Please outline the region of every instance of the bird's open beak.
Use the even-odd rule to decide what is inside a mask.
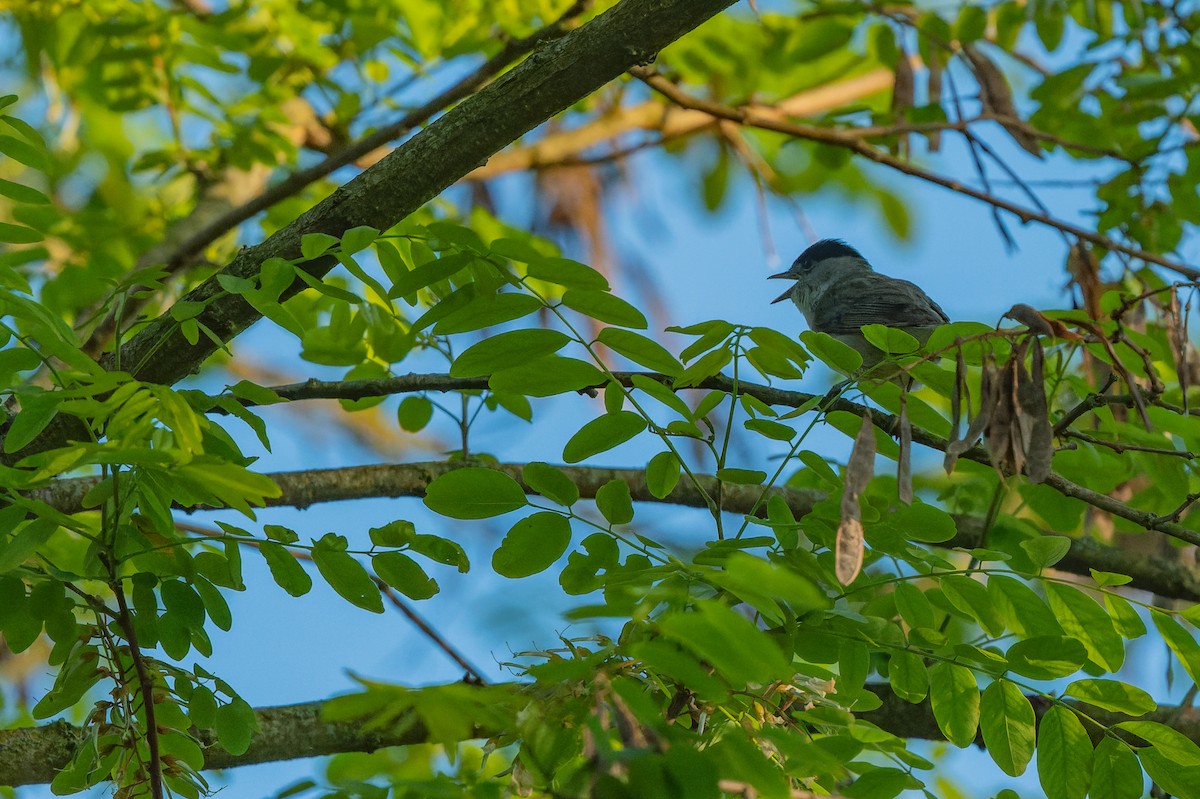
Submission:
[[[771,305],[790,298],[793,286],[789,286],[787,290],[779,296],[770,302]],[[794,275],[785,272],[783,273],[775,274],[768,277],[768,279],[778,279],[782,278],[795,279]]]

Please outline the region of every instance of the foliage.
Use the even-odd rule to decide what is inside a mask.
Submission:
[[[1037,206],[1025,216],[1063,232],[1082,308],[1052,313],[1013,308],[1018,329],[959,322],[939,328],[925,344],[886,328],[863,331],[911,381],[854,381],[823,397],[773,387],[818,374],[816,364],[855,374],[861,356],[829,337],[719,319],[656,331],[645,303],[618,296],[612,273],[497,215],[475,196],[442,196],[386,228],[308,229],[245,275],[211,268],[238,258],[240,241],[271,240],[332,186],[315,176],[232,236],[273,169],[300,165],[302,149],[333,155],[401,108],[406,82],[486,57],[515,60],[603,10],[551,2],[461,3],[453,16],[432,0],[385,3],[236,3],[225,9],[38,2],[7,11],[28,64],[54,77],[26,91],[48,105],[36,129],[37,103],[0,99],[6,221],[0,224],[0,369],[9,410],[0,469],[0,632],[13,654],[44,642],[54,685],[4,720],[50,740],[55,717],[81,724],[65,758],[2,764],[12,783],[47,781],[62,795],[107,782],[122,796],[208,793],[207,768],[255,762],[273,718],[199,663],[235,621],[226,594],[264,589],[243,579],[243,558],[261,558],[280,589],[300,597],[320,578],[352,607],[376,613],[438,596],[440,575],[486,571],[462,546],[481,520],[504,518],[490,569],[508,581],[550,572],[579,603],[567,618],[603,631],[512,655],[502,684],[457,683],[420,688],[365,681],[289,734],[334,734],[325,786],[307,779],[279,793],[337,796],[838,796],[887,799],[909,789],[944,795],[937,756],[913,742],[936,737],[962,749],[980,742],[1001,773],[1017,778],[1031,768],[1050,799],[1135,799],[1150,779],[1174,796],[1200,796],[1200,732],[1126,668],[1146,635],[1164,644],[1178,679],[1200,680],[1195,575],[1171,558],[1137,559],[1120,548],[1121,536],[1200,543],[1195,453],[1200,451],[1187,320],[1195,283],[1169,284],[1166,271],[1198,277],[1174,257],[1199,206],[1191,140],[1195,22],[1164,6],[1004,2],[949,11],[836,4],[726,14],[664,50],[655,69],[576,103],[564,116],[584,128],[641,101],[705,112],[704,132],[680,142],[664,121],[653,141],[697,174],[705,204],[718,208],[739,162],[780,196],[833,188],[869,202],[898,233],[911,225],[905,206],[866,161],[945,186],[949,181],[907,156],[957,132],[976,160],[1005,164],[977,129],[992,124],[1033,156],[1053,151],[1113,167],[1092,192],[1094,228],[1080,231]],[[340,529],[314,536],[258,519],[262,508],[352,496],[314,473],[267,476],[253,453],[272,446],[271,404],[337,397],[342,425],[375,412],[395,393],[391,425],[414,435],[447,425],[457,439],[443,463],[387,465],[402,487],[358,486],[358,497],[416,495],[446,522],[429,532],[397,500],[395,518],[357,541]],[[222,336],[262,318],[299,359],[336,381],[270,386],[237,377],[241,345]],[[478,448],[479,429],[521,423],[552,429],[547,397],[580,408],[589,393],[603,404],[533,462],[509,464]],[[166,334],[132,360],[128,342],[160,330],[223,352],[205,365],[224,390],[143,379],[150,359],[192,363]],[[883,72],[885,85],[794,122],[772,105]],[[654,532],[662,505],[706,509],[682,545]],[[1033,49],[1050,60],[1018,102],[1005,75]],[[946,452],[946,469],[911,472],[911,442]],[[199,530],[179,514],[219,508],[244,518]],[[813,449],[825,429],[855,442],[848,459]],[[979,88],[978,115],[965,117],[958,77]],[[1010,212],[981,167],[975,196]],[[390,188],[332,195],[353,208]],[[598,469],[597,458],[635,460],[636,470]],[[408,759],[358,753],[405,744]],[[912,92],[917,55],[926,95]],[[600,161],[628,156],[614,140]],[[555,142],[553,130],[514,149]]]

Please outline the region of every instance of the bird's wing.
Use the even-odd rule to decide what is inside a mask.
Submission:
[[[893,327],[911,327],[934,326],[950,322],[944,311],[915,284],[876,273],[870,273],[850,278],[827,291],[815,305],[810,325],[813,330],[832,334],[857,333],[864,324],[881,324]]]

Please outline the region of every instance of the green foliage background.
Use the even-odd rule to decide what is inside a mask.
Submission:
[[[105,783],[122,796],[208,794],[212,768],[333,754],[321,777],[279,787],[279,796],[890,796],[987,796],[973,776],[947,776],[931,739],[984,750],[999,771],[1054,799],[1137,799],[1153,784],[1176,797],[1200,797],[1200,729],[1189,706],[1144,677],[1150,649],[1168,654],[1170,680],[1192,686],[1200,676],[1195,456],[1200,449],[1187,321],[1198,272],[1184,260],[1200,216],[1195,149],[1196,23],[1190,7],[1108,2],[1010,2],[942,8],[803,2],[721,11],[721,2],[543,2],[73,3],[3,3],[15,93],[0,99],[0,366],[8,412],[0,471],[0,625],[8,660],[55,674],[48,690],[3,693],[0,782],[74,794]],[[744,171],[772,198],[835,190],[871,209],[899,236],[916,224],[888,169],[990,204],[1006,237],[1016,218],[1058,231],[1079,308],[1017,318],[1040,329],[948,324],[923,347],[884,329],[866,333],[922,384],[912,392],[863,380],[827,397],[808,393],[817,363],[854,373],[858,356],[829,338],[719,319],[661,330],[652,303],[623,298],[595,216],[616,184],[602,167],[659,146],[716,211]],[[349,603],[336,613],[383,612],[437,599],[441,574],[489,572],[514,583],[549,570],[576,604],[564,620],[610,634],[542,633],[539,649],[514,653],[501,671],[433,687],[410,675],[292,708],[259,708],[198,661],[214,652],[214,629],[238,634],[228,596],[274,589],[243,578],[251,557],[292,597],[322,581]],[[402,456],[369,468],[263,474],[241,431],[269,450],[278,426],[267,406],[340,399],[331,428],[401,443]],[[993,146],[1001,139],[1029,153],[1102,165],[1104,178],[1086,184],[1088,225],[1050,207]],[[980,379],[1041,336],[1048,417],[991,411]],[[289,529],[261,508],[394,497],[394,518],[360,536]],[[477,446],[481,430],[528,423],[552,441],[549,399],[575,406],[572,434],[528,463]],[[237,336],[257,319],[325,380],[289,381],[255,371]],[[534,223],[521,228],[497,212],[489,180],[533,166]],[[914,503],[899,502],[895,465],[917,446],[961,451],[955,469],[918,472]],[[812,444],[823,430],[875,440],[880,463],[856,504],[844,494],[871,462]],[[1049,476],[1027,477],[1012,461],[1037,423],[1054,426]],[[836,563],[850,506],[862,518],[866,565],[849,580]],[[950,136],[966,144],[976,173],[944,175],[936,150]],[[471,562],[464,544],[494,517],[505,531],[488,562]],[[653,454],[620,470],[594,465],[631,440]],[[701,508],[661,541],[662,508]],[[445,520],[432,532],[412,522],[414,497]],[[987,411],[994,415],[979,447],[961,428]],[[433,441],[446,457],[428,463],[411,443]],[[385,159],[378,147],[420,129]]]

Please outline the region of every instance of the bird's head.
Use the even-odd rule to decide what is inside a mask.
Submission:
[[[787,271],[770,276],[770,278],[786,278],[796,282],[771,303],[775,303],[791,298],[802,311],[807,311],[813,302],[831,285],[856,272],[872,270],[871,266],[858,251],[843,241],[834,239],[824,239],[812,245],[799,255]]]

